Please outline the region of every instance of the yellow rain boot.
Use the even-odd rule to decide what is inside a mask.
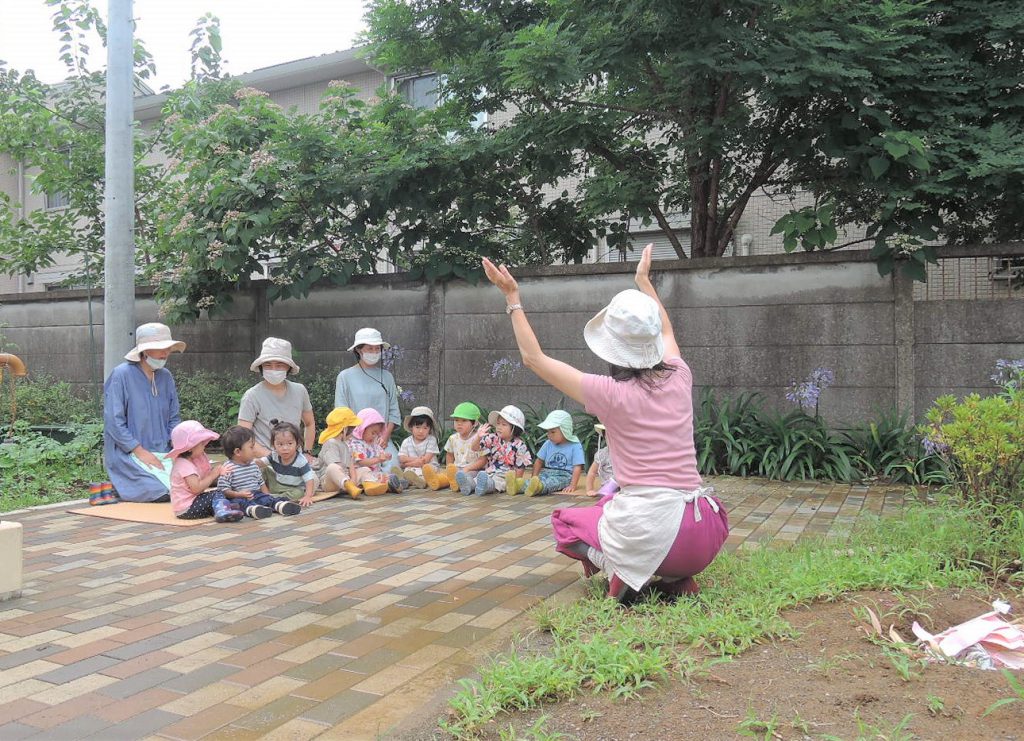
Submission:
[[[343,489],[351,498],[356,499],[362,494],[362,489],[353,480],[346,480],[343,485]]]
[[[453,490],[458,488],[456,481],[456,476],[458,472],[457,465],[451,464],[446,466],[445,475],[450,486]]]
[[[542,482],[539,476],[535,476],[530,478],[523,492],[527,497],[534,497],[541,493],[544,487]]]
[[[368,496],[374,496],[386,494],[388,490],[388,484],[383,482],[371,481],[366,481],[363,485],[363,493]]]
[[[423,468],[423,476],[429,488],[435,491],[450,487],[450,482],[445,474],[439,473],[435,467],[430,465],[425,465]]]
[[[507,494],[514,496],[519,494],[523,485],[524,480],[516,477],[514,469],[505,473],[506,489]]]

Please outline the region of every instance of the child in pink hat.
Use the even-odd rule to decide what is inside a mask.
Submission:
[[[385,420],[377,410],[372,408],[366,408],[359,411],[357,415],[361,422],[354,430],[348,441],[355,467],[356,483],[362,487],[365,494],[371,496],[385,493],[389,490],[398,494],[409,486],[409,482],[404,480],[393,474],[389,475],[382,470],[382,465],[391,460],[391,454],[386,451],[387,441],[382,440]]]
[[[174,427],[171,433],[172,450],[167,455],[173,459],[170,492],[172,510],[178,519],[197,519],[213,517],[219,522],[235,522],[243,518],[242,510],[233,506],[219,490],[210,488],[217,480],[222,470],[222,464],[213,465],[204,451],[208,443],[219,438],[218,434],[206,428],[196,420],[186,420]]]

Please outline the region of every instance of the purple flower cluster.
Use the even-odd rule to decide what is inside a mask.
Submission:
[[[997,385],[1007,389],[1019,389],[1024,388],[1024,359],[1009,360],[1005,359],[1000,359],[996,361],[996,371],[990,378]]]
[[[825,367],[820,367],[813,370],[807,379],[802,382],[793,381],[790,386],[785,398],[790,401],[797,404],[804,410],[814,407],[816,409],[821,392],[835,383],[835,375],[832,369]]]
[[[381,365],[386,370],[391,371],[396,363],[404,357],[405,352],[403,346],[394,344],[381,352]]]
[[[518,372],[522,367],[521,363],[506,357],[502,357],[493,364],[490,375],[491,378],[507,383],[511,382]]]
[[[400,400],[405,403],[410,405],[414,403],[416,400],[415,394],[410,390],[403,390],[399,395]]]
[[[927,455],[942,455],[949,451],[949,446],[940,440],[934,440],[928,437],[924,437],[922,440],[922,447]]]

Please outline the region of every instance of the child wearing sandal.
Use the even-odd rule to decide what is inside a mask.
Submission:
[[[527,496],[534,496],[556,493],[571,494],[575,492],[581,476],[585,460],[584,452],[578,438],[574,433],[572,416],[563,410],[553,410],[538,426],[547,431],[547,439],[538,452],[533,468],[533,476],[524,484],[523,493]],[[517,479],[511,479],[508,486],[508,493],[514,495],[518,493],[521,482]]]
[[[235,507],[220,490],[210,488],[218,479],[222,470],[222,464],[212,465],[204,450],[209,442],[218,439],[217,433],[207,429],[197,421],[187,420],[176,425],[171,432],[172,449],[167,456],[173,460],[170,479],[170,495],[172,510],[177,518],[187,520],[214,517],[217,522],[234,522],[243,518],[241,507]]]
[[[453,489],[459,488],[455,477],[460,472],[474,475],[485,466],[486,460],[480,451],[472,448],[473,433],[480,419],[481,412],[478,406],[471,402],[462,402],[456,406],[450,417],[453,421],[455,432],[450,435],[444,447],[447,468],[443,474],[431,465],[424,466],[423,476],[428,486],[435,491],[449,487]]]
[[[417,405],[403,421],[403,428],[411,434],[403,440],[398,455],[399,468],[393,469],[391,473],[396,473],[416,488],[426,488],[427,483],[423,477],[424,466],[436,464],[439,451],[436,435],[437,423],[431,408]]]
[[[293,500],[298,498],[300,507],[309,507],[312,503],[318,479],[308,460],[300,449],[301,433],[294,423],[272,419],[270,435],[271,452],[265,461],[275,475],[266,477],[268,489],[272,495],[288,497]]]
[[[351,433],[362,421],[349,407],[337,407],[327,415],[325,428],[318,439],[321,445],[319,457],[322,464],[320,472],[320,488],[326,492],[343,490],[355,500],[362,492],[362,488],[356,483],[357,475],[352,454],[348,442]]]
[[[300,506],[285,497],[276,497],[271,495],[264,480],[262,471],[255,461],[258,457],[256,449],[256,440],[254,430],[236,425],[229,428],[222,437],[222,445],[224,453],[232,465],[223,468],[217,482],[217,486],[227,498],[241,503],[245,515],[254,519],[263,519],[271,516],[274,512],[287,516],[298,514],[301,510]]]
[[[361,486],[364,493],[369,496],[381,495],[390,491],[399,493],[409,486],[408,482],[393,474],[389,475],[383,471],[382,465],[391,459],[391,454],[386,451],[385,446],[388,442],[381,440],[385,424],[384,418],[376,409],[366,408],[357,412],[361,422],[354,430],[348,442],[354,462],[357,484]]]
[[[521,437],[525,427],[525,416],[519,408],[513,405],[507,405],[500,410],[491,412],[488,417],[488,424],[483,425],[474,433],[471,446],[475,450],[482,450],[486,458],[485,468],[474,476],[464,471],[457,473],[456,480],[463,495],[475,494],[481,496],[497,491],[505,491],[509,478],[521,477],[526,469],[532,462],[532,457],[527,446]]]

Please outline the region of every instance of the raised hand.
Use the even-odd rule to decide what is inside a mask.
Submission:
[[[506,297],[510,297],[518,294],[518,284],[505,265],[496,266],[487,258],[483,258],[482,263],[486,276],[491,283],[497,286]]]
[[[650,270],[652,258],[653,244],[649,243],[643,250],[636,269],[635,281],[638,287],[642,289],[650,284]]]

